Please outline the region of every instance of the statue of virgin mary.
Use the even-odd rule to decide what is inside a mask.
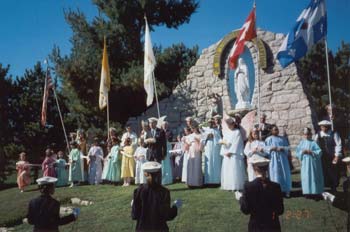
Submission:
[[[235,92],[237,99],[237,103],[235,107],[235,109],[243,109],[250,108],[251,106],[249,97],[250,99],[249,73],[248,68],[245,62],[242,58],[239,58],[238,62],[238,66],[235,71],[234,76],[234,86]]]

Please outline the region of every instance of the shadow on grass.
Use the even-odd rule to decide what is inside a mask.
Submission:
[[[0,191],[3,190],[11,188],[17,187],[17,184],[15,183],[2,183],[0,186]]]

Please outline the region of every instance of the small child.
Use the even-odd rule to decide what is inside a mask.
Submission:
[[[69,166],[64,158],[64,153],[61,151],[59,151],[57,155],[58,155],[58,159],[56,162],[56,170],[58,182],[57,180],[56,185],[57,187],[64,186],[68,185],[68,177],[66,169],[67,166]]]
[[[45,155],[46,157],[43,162],[42,165],[43,176],[45,176],[56,177],[56,173],[55,168],[56,160],[54,158],[54,154],[52,150],[48,148],[47,150],[46,148]]]
[[[30,175],[30,169],[29,162],[26,161],[26,153],[23,152],[19,154],[19,160],[16,164],[17,176],[17,180],[18,188],[20,189],[21,193],[23,192],[25,187],[31,184]]]
[[[146,162],[147,161],[146,159],[147,149],[145,146],[144,140],[141,137],[138,142],[139,146],[136,150],[134,154],[134,158],[136,162],[136,169],[135,180],[135,184],[145,184],[146,182],[146,178],[143,171],[142,166],[142,164]]]
[[[133,159],[134,148],[131,143],[131,139],[129,138],[128,137],[125,141],[123,150],[121,152],[122,156],[123,154],[121,169],[121,178],[125,179],[124,180],[124,182],[123,186],[129,186],[131,181],[131,178],[134,178],[134,174],[135,164],[134,157]]]

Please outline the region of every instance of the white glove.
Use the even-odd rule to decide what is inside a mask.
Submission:
[[[236,190],[235,195],[236,200],[238,200],[242,197],[242,193],[238,191],[237,192]]]
[[[181,208],[182,207],[183,201],[180,199],[178,199],[174,201],[174,205],[175,204],[177,208]]]
[[[133,205],[133,201],[134,203],[133,199],[130,203],[131,208]]]
[[[335,198],[336,197],[332,194],[327,192],[323,192],[322,195],[324,199],[325,200],[329,200],[327,201],[333,202]]]
[[[79,215],[80,213],[80,208],[74,208],[73,211],[73,213],[76,219]]]

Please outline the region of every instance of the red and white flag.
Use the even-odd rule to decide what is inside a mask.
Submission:
[[[251,40],[257,36],[256,31],[256,22],[255,5],[253,9],[250,13],[244,24],[240,30],[239,34],[236,40],[235,41],[234,45],[230,52],[229,59],[229,64],[231,69],[235,69],[237,66],[237,61],[239,56],[243,53],[244,49],[244,45],[246,41],[250,41]]]
[[[49,93],[49,90],[54,87],[53,86],[52,80],[49,72],[48,72],[45,79],[44,93],[43,96],[42,110],[41,115],[41,125],[44,126],[46,125],[47,115],[47,105]]]

